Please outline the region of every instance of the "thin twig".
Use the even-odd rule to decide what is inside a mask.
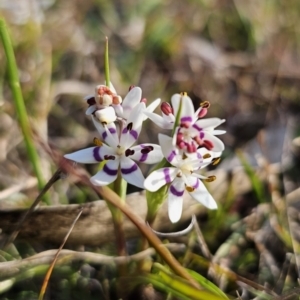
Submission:
[[[132,255],[124,256],[111,256],[87,251],[83,252],[75,251],[66,249],[62,249],[60,253],[59,257],[56,262],[56,265],[60,264],[64,264],[68,261],[83,261],[96,265],[127,264],[131,262],[138,262],[146,258],[156,254],[156,250],[152,247]],[[44,251],[29,257],[22,259],[13,261],[1,262],[0,266],[0,270],[1,278],[12,277],[20,273],[20,270],[29,269],[39,265],[49,264],[53,261],[53,257],[57,254],[57,249],[50,250]],[[161,245],[161,247],[166,247],[170,252],[175,253],[182,253],[186,248],[186,244],[176,243],[171,243],[167,244]],[[2,276],[5,274],[5,277]]]
[[[65,237],[63,242],[56,253],[52,263],[51,264],[45,276],[41,290],[39,296],[38,300],[43,300],[46,289],[48,285],[49,280],[56,262],[60,253],[66,242],[74,227],[76,223],[80,217],[83,211],[83,209],[82,207],[77,216],[73,222],[66,236]]]
[[[197,238],[199,245],[204,256],[210,261],[212,260],[213,256],[210,251],[206,243],[201,230],[197,222],[196,217],[197,216],[193,215],[194,222],[193,223]]]

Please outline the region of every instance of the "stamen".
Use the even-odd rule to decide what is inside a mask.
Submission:
[[[207,153],[203,155],[203,158],[206,159],[210,158],[212,156],[208,153]]]
[[[93,143],[97,146],[101,147],[103,145],[102,141],[98,138],[95,137],[93,140]]]
[[[203,146],[208,150],[212,150],[214,146],[212,142],[208,140],[204,140],[203,142]]]
[[[166,115],[174,114],[174,113],[173,109],[169,103],[165,102],[163,102],[160,107],[162,112]]]
[[[210,176],[206,179],[204,180],[207,182],[212,182],[216,180],[216,176],[212,175],[213,176]]]
[[[127,157],[134,154],[136,152],[134,150],[128,149],[125,151],[125,156]]]
[[[133,124],[132,122],[127,125],[127,130],[130,131],[132,130]]]
[[[142,98],[140,102],[141,103],[143,103],[147,104],[147,99],[146,98]]]
[[[88,105],[91,106],[96,104],[96,101],[94,96],[91,97],[87,99],[86,100]]]
[[[190,186],[186,186],[186,190],[189,192],[192,192],[196,189]]]
[[[200,107],[205,108],[209,108],[210,106],[210,102],[208,101],[204,101],[200,103]]]
[[[212,165],[217,165],[221,160],[221,159],[219,156],[218,158],[214,158],[212,161]]]
[[[153,146],[147,146],[141,150],[142,155],[143,154],[147,154],[152,151],[153,151],[154,147],[153,149]]]
[[[180,95],[183,96],[187,96],[187,92],[181,92]]]
[[[107,160],[115,160],[115,156],[111,155],[104,155],[104,159]]]
[[[129,87],[129,91],[131,91],[135,86],[136,85],[132,85]]]
[[[191,143],[187,145],[187,152],[189,153],[193,153],[197,151],[197,149],[195,145],[193,144],[195,143]]]
[[[207,114],[208,110],[207,108],[202,108],[198,114],[198,118],[202,118]]]

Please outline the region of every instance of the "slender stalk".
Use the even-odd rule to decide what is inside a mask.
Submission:
[[[123,228],[123,214],[120,210],[120,209],[111,204],[109,201],[106,201],[107,205],[111,212],[114,225],[116,239],[117,247],[117,252],[119,256],[127,256],[128,254],[126,248],[126,240]],[[117,193],[117,194],[120,198],[120,201],[119,201],[121,205],[125,203],[126,196],[126,192],[127,184],[124,180],[119,171],[119,173],[115,182],[111,184],[111,187],[113,191]],[[124,265],[118,265],[119,275],[124,276],[127,274],[127,267],[124,263]]]
[[[200,288],[199,285],[187,271],[185,268],[183,268],[170,252],[161,242],[159,239],[138,215],[134,213],[134,211],[123,202],[121,201],[119,196],[107,186],[99,187],[101,186],[95,186],[90,182],[89,177],[83,170],[78,168],[74,169],[72,165],[66,161],[61,161],[60,166],[61,170],[66,173],[70,173],[76,177],[83,183],[88,186],[92,188],[101,198],[103,198],[112,205],[118,208],[138,229],[153,247],[162,258],[177,275],[189,281],[191,285],[197,288]]]
[[[106,36],[105,51],[105,85],[108,87],[110,87],[110,81],[109,64],[109,56],[108,43],[108,39]]]
[[[60,253],[72,231],[76,223],[80,217],[83,211],[83,209],[82,207],[77,216],[73,222],[61,245],[56,253],[52,262],[45,276],[41,290],[39,296],[38,300],[43,300],[50,278],[51,275]]]
[[[13,48],[6,24],[4,20],[0,18],[0,34],[6,56],[7,60],[7,68],[9,79],[10,84],[13,96],[17,114],[19,122],[24,138],[26,149],[30,160],[33,167],[34,172],[38,180],[38,186],[41,191],[44,186],[45,182],[44,182],[40,165],[39,157],[35,146],[33,142],[32,134],[24,101],[20,85],[17,66],[14,53]],[[43,200],[48,204],[50,204],[50,199],[45,196],[44,195]]]

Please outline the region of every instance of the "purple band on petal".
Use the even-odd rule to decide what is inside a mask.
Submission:
[[[170,187],[170,192],[174,195],[178,197],[179,197],[183,196],[184,190],[182,191],[177,191],[175,187],[172,185]]]
[[[167,159],[170,163],[174,158],[176,155],[176,153],[173,149],[172,151],[168,157],[167,158]]]
[[[163,173],[164,171],[164,176],[166,183],[170,183],[171,182],[171,178],[169,173],[169,169],[164,169]]]
[[[196,189],[199,187],[199,183],[200,181],[201,180],[197,179],[196,184],[192,186],[195,190]]]
[[[130,133],[135,140],[137,140],[138,136],[138,135],[137,131],[133,130],[131,130]]]
[[[141,162],[147,161],[146,160],[148,156],[148,154],[142,154],[142,155],[139,160]]]
[[[116,133],[116,129],[114,128],[110,128],[108,129],[111,134],[112,134]],[[107,136],[107,132],[105,130],[102,134],[103,141],[104,140],[105,140]]]
[[[138,166],[135,164],[134,164],[129,168],[121,168],[121,173],[124,174],[130,174],[134,172],[138,169]]]
[[[192,127],[198,131],[202,131],[202,129],[203,128],[199,127],[195,122]]]
[[[127,128],[128,127],[125,127],[122,132],[122,134],[124,134],[128,133],[128,130],[130,134],[136,141],[138,137],[138,133],[134,130],[133,129],[129,131]]]
[[[186,117],[182,117],[180,120],[181,123],[192,122],[192,117],[190,116],[184,116]]]
[[[204,135],[204,131],[201,131],[200,134],[200,138],[203,139],[205,134]]]
[[[96,160],[100,162],[103,160],[100,155],[100,147],[95,147],[93,150],[93,155],[95,159]]]
[[[118,170],[112,169],[110,169],[107,165],[106,163],[103,168],[103,170],[106,174],[110,176],[114,176],[117,175]]]

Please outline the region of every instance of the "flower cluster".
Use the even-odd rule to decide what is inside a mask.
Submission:
[[[212,163],[216,163],[219,159],[221,153],[224,149],[224,144],[216,136],[225,133],[221,130],[214,129],[225,121],[218,118],[201,119],[206,115],[209,105],[207,101],[200,104],[199,108],[195,112],[192,100],[184,93],[174,95],[171,99],[171,104],[165,102],[161,103],[161,116],[152,112],[160,103],[160,98],[154,101],[146,108],[146,99],[142,98],[142,90],[138,87],[131,86],[128,93],[123,100],[117,93],[112,85],[108,87],[100,84],[95,90],[95,95],[86,97],[88,108],[85,114],[90,115],[100,137],[96,146],[65,155],[69,159],[81,163],[101,163],[102,168],[91,178],[91,182],[96,185],[107,185],[113,182],[120,176],[129,183],[138,187],[154,192],[167,184],[168,188],[167,194],[169,209],[169,217],[172,222],[176,222],[181,218],[183,195],[185,190],[196,200],[211,209],[216,209],[217,205],[201,180],[212,181],[214,177],[206,177],[200,174],[201,169]],[[138,138],[141,131],[143,122],[148,118],[162,128],[172,130],[173,136],[158,134],[159,145],[148,143],[134,145]],[[145,179],[137,163],[141,162],[151,164],[161,162],[165,158],[166,162],[165,166],[154,171]]]

